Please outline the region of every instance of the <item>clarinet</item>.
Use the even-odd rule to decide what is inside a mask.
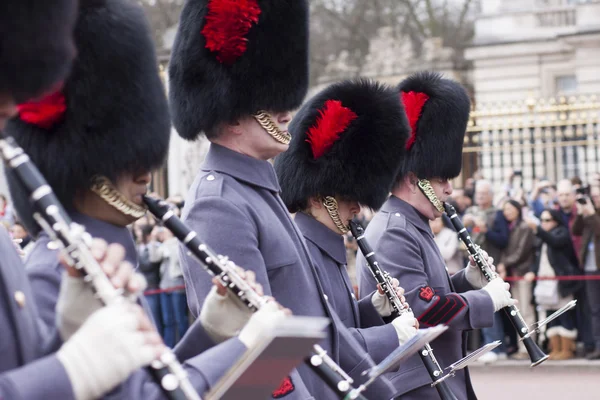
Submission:
[[[225,256],[218,255],[202,242],[196,233],[192,230],[177,217],[166,202],[147,196],[143,196],[143,200],[151,213],[158,219],[185,245],[188,250],[211,276],[215,277],[252,312],[259,310],[267,301],[265,297],[257,293],[238,273],[236,264]],[[340,400],[368,400],[358,392],[352,387],[353,380],[326,352],[321,346],[315,345],[310,355],[305,362],[336,394]]]
[[[388,299],[392,307],[392,317],[395,318],[403,314],[411,311],[410,307],[402,302],[393,287],[392,280],[390,274],[382,269],[379,265],[374,252],[365,238],[362,226],[354,221],[350,221],[350,229],[352,234],[355,238],[360,249],[367,263],[371,273]],[[434,355],[433,350],[429,344],[426,344],[418,353],[424,365],[428,372],[439,395],[442,400],[458,400],[451,390],[446,381],[437,382],[440,377],[444,372]]]
[[[454,207],[448,203],[444,203],[445,210],[454,228],[458,233],[459,238],[465,245],[469,254],[471,255],[485,277],[489,282],[499,276],[492,270],[487,261],[482,255],[479,247],[472,240],[467,230],[458,216]],[[529,329],[520,312],[514,304],[503,308],[515,328],[525,347],[529,355],[531,362],[531,367],[535,367],[545,361],[549,357],[539,347],[535,342],[529,333]]]
[[[71,266],[84,273],[86,282],[90,283],[98,298],[106,305],[132,300],[123,295],[121,290],[115,289],[110,280],[92,254],[89,247],[91,237],[81,225],[73,223],[42,175],[26,153],[10,137],[0,138],[0,153],[7,166],[13,170],[18,180],[27,191],[34,206],[34,219],[52,240],[62,245],[67,263]],[[160,387],[167,398],[171,400],[201,400],[190,382],[184,369],[170,349],[166,349],[164,353],[147,368],[153,378]]]

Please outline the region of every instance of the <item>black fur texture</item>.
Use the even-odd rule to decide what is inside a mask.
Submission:
[[[414,91],[426,93],[430,97],[423,107],[421,116],[417,124],[416,140],[404,159],[398,179],[405,176],[410,172],[415,173],[418,178],[423,179],[438,177],[444,179],[452,179],[459,175],[462,167],[462,154],[463,144],[470,112],[470,100],[464,88],[458,83],[452,80],[443,78],[440,74],[433,72],[419,72],[408,77],[398,85],[398,93]]]
[[[251,115],[259,111],[281,112],[294,110],[301,105],[308,88],[308,0],[257,0],[261,11],[258,23],[253,25],[246,36],[248,41],[246,52],[231,65],[220,64],[215,55],[205,47],[205,39],[201,32],[204,26],[208,0],[188,0],[183,9],[172,53],[169,71],[170,87],[169,94],[173,123],[180,136],[188,140],[195,140],[201,133],[213,138],[215,129],[220,123],[232,122],[242,116]]]
[[[290,148],[275,159],[275,167],[282,190],[282,198],[291,213],[307,209],[309,198],[319,196],[339,196],[345,199],[356,201],[375,210],[380,208],[388,196],[390,188],[398,171],[405,152],[405,144],[410,131],[406,115],[395,89],[382,84],[365,79],[356,79],[333,84],[309,100],[301,109],[291,122],[289,130],[293,137]],[[315,125],[319,112],[327,100],[338,100],[357,115],[327,153],[315,160],[310,145],[306,140],[309,128]]]
[[[82,7],[75,32],[78,55],[63,90],[66,98],[67,108],[64,120],[48,130],[28,124],[16,118],[7,123],[6,132],[15,138],[39,168],[65,207],[70,208],[76,191],[89,188],[91,178],[97,174],[106,176],[112,180],[123,174],[149,171],[163,164],[167,156],[170,133],[170,123],[166,96],[159,75],[157,62],[148,24],[140,6],[128,0],[107,0]],[[13,177],[9,176],[10,191],[20,216],[24,217],[29,213],[21,208],[16,199],[21,195]]]
[[[18,103],[37,97],[53,86],[66,78],[75,54],[73,35],[77,12],[77,0],[36,1],[24,0],[1,0],[0,5],[0,93],[9,95]]]

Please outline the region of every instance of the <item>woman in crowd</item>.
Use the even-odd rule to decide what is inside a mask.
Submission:
[[[530,227],[523,221],[522,214],[522,204],[515,200],[509,199],[504,204],[502,208],[503,215],[508,224],[509,235],[509,239],[507,247],[503,249],[499,263],[497,267],[498,271],[502,276],[521,277],[525,275],[531,269],[534,259],[534,234]],[[524,319],[529,327],[535,322],[535,314],[532,302],[532,282],[523,280],[511,282],[511,291],[513,296],[519,303],[519,308]],[[513,357],[519,359],[528,359],[529,357],[522,342],[518,342],[518,351]]]
[[[577,259],[571,240],[569,231],[558,210],[547,209],[542,212],[539,228],[533,221],[528,221],[529,226],[541,241],[541,245],[537,254],[536,262],[531,271],[524,275],[527,282],[532,282],[536,276],[545,278],[560,277],[578,274]],[[574,312],[571,310],[548,324],[546,335],[549,339],[550,359],[559,360],[574,358],[575,342],[577,335]],[[581,288],[582,283],[578,281],[560,280],[539,280],[536,285],[534,292],[536,304],[549,315],[566,304],[573,299],[573,294]]]

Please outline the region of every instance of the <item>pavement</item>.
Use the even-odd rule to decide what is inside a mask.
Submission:
[[[513,399],[526,400],[530,399],[551,400],[577,399],[600,400],[600,360],[590,361],[583,359],[575,359],[562,361],[547,361],[534,368],[530,368],[528,361],[507,360],[499,361],[492,364],[475,363],[469,367],[474,387],[479,400],[502,400]]]

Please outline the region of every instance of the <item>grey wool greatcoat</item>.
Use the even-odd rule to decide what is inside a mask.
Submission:
[[[232,339],[212,348],[214,344],[205,332],[198,320],[187,332],[175,351],[178,358],[184,365],[193,386],[201,394],[210,388],[237,360],[245,350],[245,346],[236,338]],[[61,343],[55,323],[56,314],[55,309],[59,294],[63,268],[58,259],[58,252],[50,243],[50,239],[45,233],[41,233],[32,251],[26,261],[26,268],[46,334],[46,351],[56,351]],[[77,213],[71,213],[73,221],[85,226],[87,232],[110,243],[119,243],[126,249],[125,259],[137,266],[137,255],[132,236],[127,228],[117,226]],[[145,370],[138,370],[106,398],[114,399],[164,399],[164,395]],[[55,398],[71,398],[59,396]],[[63,369],[54,367],[58,371]]]
[[[187,196],[183,213],[184,222],[198,233],[199,237],[219,254],[226,255],[240,267],[254,271],[258,282],[263,286],[265,294],[273,296],[296,315],[327,317],[332,319],[327,338],[321,345],[335,361],[355,378],[360,377],[360,373],[371,365],[372,361],[354,340],[330,307],[301,234],[293,221],[279,195],[280,189],[274,169],[269,162],[255,159],[212,143],[207,157]],[[286,391],[277,391],[276,398],[305,400],[309,399],[326,400],[336,398],[335,394],[303,363],[290,376],[292,384]],[[188,302],[193,315],[197,316],[211,287],[210,280],[201,265],[181,247],[182,268],[184,273]],[[386,381],[382,381],[379,389],[376,384],[372,389],[387,393],[372,398],[387,399],[391,398],[391,388]]]
[[[386,325],[371,302],[372,292],[357,302],[347,270],[346,259],[346,250],[342,235],[333,231],[309,215],[300,212],[295,215],[295,221],[304,236],[310,253],[315,263],[325,293],[328,297],[329,302],[347,328],[376,363],[380,362],[399,346],[398,337],[395,329],[390,323]]]
[[[427,219],[413,207],[395,196],[391,196],[366,228],[366,238],[374,249],[381,267],[399,280],[401,286],[406,290],[405,296],[422,327],[446,324],[451,328],[431,344],[435,355],[442,368],[446,367],[466,355],[466,330],[491,326],[493,322],[494,307],[490,296],[484,290],[474,290],[464,277],[464,269],[450,278],[447,272],[444,261],[436,244]],[[436,389],[430,387],[431,379],[418,355],[415,355],[400,366],[399,370],[389,377],[398,392],[403,394],[400,399],[439,399]],[[467,369],[463,369],[446,381],[458,399],[476,399]],[[359,284],[361,296],[372,292],[376,286],[376,282],[370,273],[363,257],[359,256],[357,260],[357,268],[359,272]]]
[[[0,386],[0,399],[10,399],[21,400],[59,398],[68,400],[73,399],[73,395],[70,382],[64,369],[56,357],[52,355],[44,357],[43,340],[45,336],[43,326],[40,322],[32,291],[20,258],[6,230],[0,226]]]

